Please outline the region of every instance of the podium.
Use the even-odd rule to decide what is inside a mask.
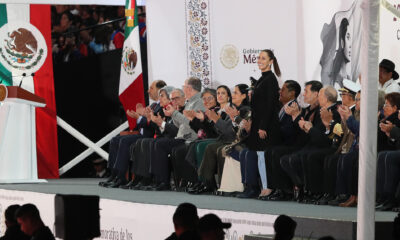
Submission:
[[[32,93],[17,86],[7,86],[0,84],[0,183],[21,183],[44,182],[47,181],[38,179],[37,166],[36,139],[35,107],[44,107],[46,104],[44,99]]]

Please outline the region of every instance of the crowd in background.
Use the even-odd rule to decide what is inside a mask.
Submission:
[[[110,6],[84,5],[55,5],[51,7],[52,19],[52,45],[53,59],[55,63],[72,61],[95,54],[100,54],[107,51],[122,48],[124,40],[125,16],[125,6],[114,7]],[[137,7],[140,32],[140,38],[141,42],[146,42],[145,7]],[[111,21],[109,24],[102,24]]]

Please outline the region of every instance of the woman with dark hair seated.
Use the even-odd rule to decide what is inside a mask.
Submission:
[[[377,187],[376,187],[378,198],[376,210],[386,211],[398,206],[399,204],[395,197],[395,193],[400,181],[400,130],[399,126],[400,118],[400,93],[390,93],[385,96],[384,115],[390,115],[379,123],[380,130],[380,135],[385,134],[387,139],[381,136],[381,140],[385,145],[387,149],[392,148],[391,150],[379,152],[377,166]]]
[[[196,171],[198,167],[199,161],[197,158],[196,150],[199,144],[208,144],[214,142],[216,137],[218,137],[218,133],[214,127],[214,122],[208,118],[204,112],[200,111],[185,111],[184,114],[190,121],[190,126],[198,135],[198,140],[192,142],[188,145],[183,145],[175,149],[172,153],[171,158],[173,167],[175,180],[177,185],[177,190],[179,190],[183,187],[186,187],[188,182],[197,182],[197,175]],[[203,91],[201,96],[203,100],[204,105],[208,111],[212,111],[221,115],[222,118],[227,118],[227,116],[223,109],[226,105],[230,104],[231,95],[229,89],[225,86],[219,86],[217,90],[207,88]]]
[[[233,142],[235,138],[236,134],[241,118],[239,115],[239,111],[243,108],[248,107],[249,102],[248,99],[248,85],[243,84],[236,85],[232,94],[232,102],[233,106],[226,106],[225,110],[229,117],[225,118],[215,112],[207,111],[206,114],[208,118],[214,122],[214,126],[219,135],[215,143],[208,144],[205,149],[203,159],[198,170],[198,174],[201,180],[194,184],[187,189],[188,192],[194,194],[198,194],[206,192],[215,192],[217,185],[215,179],[215,173],[218,173],[218,180],[220,181],[224,164],[224,158],[222,155],[222,151],[223,147]]]

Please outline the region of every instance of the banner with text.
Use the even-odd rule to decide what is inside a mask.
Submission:
[[[97,240],[135,240],[164,239],[170,235],[174,230],[172,219],[176,206],[135,203],[105,199],[100,199],[100,221],[101,235]],[[198,209],[198,213],[200,217],[208,213],[213,213],[219,216],[223,221],[232,223],[232,227],[226,231],[226,239],[244,239],[244,234],[274,234],[273,224],[277,216],[273,215],[242,212],[225,211],[221,210]],[[0,189],[0,236],[4,235],[6,229],[4,219],[4,212],[8,206],[15,204],[22,205],[28,203],[33,203],[38,207],[43,222],[54,232],[54,219],[55,210],[54,203],[55,194],[45,194],[41,193],[9,190],[4,190]]]

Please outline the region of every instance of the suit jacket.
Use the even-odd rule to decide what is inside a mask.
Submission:
[[[194,140],[197,139],[197,133],[192,130],[189,124],[191,122],[180,112],[179,111],[175,111],[171,116],[175,125],[179,128],[176,138],[180,139],[184,139],[189,142]],[[205,111],[205,108],[203,102],[201,98],[201,93],[198,93],[195,95],[190,99],[188,101],[185,106],[184,110],[196,110]]]
[[[393,139],[397,150],[399,150],[400,148],[400,128],[396,126],[396,127],[393,128],[390,133],[390,137]]]
[[[171,139],[176,137],[178,131],[178,127],[176,127],[173,123],[173,122],[172,118],[168,117],[166,117],[165,120],[166,123],[164,127],[164,131],[161,133],[160,131],[160,137],[162,137],[171,138]]]
[[[279,116],[280,130],[281,134],[282,142],[284,145],[291,145],[295,143],[297,134],[296,129],[295,123],[290,115],[286,114],[284,110],[283,109],[285,106],[282,107],[283,115],[281,116]],[[289,104],[293,102],[292,100]]]
[[[143,116],[142,116],[138,119],[137,123],[137,127],[136,125],[135,130],[138,130],[144,137],[148,138],[152,138],[156,132],[156,131],[158,128],[158,126],[145,117]],[[152,108],[155,115],[159,114],[162,116],[164,116],[164,114],[161,106],[160,103],[152,103],[150,106],[151,110]]]
[[[267,72],[263,72],[261,78],[257,82],[254,88],[253,94],[251,99],[252,121],[250,133],[246,143],[250,150],[260,151],[265,149],[268,146],[279,144],[281,139],[278,115],[280,102],[279,101],[279,88],[277,80],[273,72],[268,70]],[[258,133],[259,129],[267,131],[267,135],[266,139],[261,139]]]
[[[307,144],[308,146],[317,147],[332,147],[333,140],[334,136],[333,129],[336,124],[341,122],[341,118],[340,115],[337,110],[337,104],[333,104],[332,106],[328,107],[328,111],[332,111],[333,117],[332,122],[331,122],[328,130],[325,125],[324,125],[319,113],[319,117],[313,126],[308,133],[310,136],[309,142]],[[336,147],[338,146],[333,146]]]
[[[189,123],[191,128],[197,133],[199,133],[200,130],[202,132],[204,136],[201,138],[214,138],[218,137],[218,134],[214,126],[215,125],[214,122],[208,119],[206,115],[203,121],[201,121],[197,118],[195,118]],[[220,109],[219,107],[215,107],[209,110],[212,110],[218,114],[218,112]],[[220,114],[222,115],[226,115],[225,111]]]
[[[378,152],[382,151],[391,150],[396,150],[395,142],[393,141],[383,132],[381,130],[378,125]],[[396,112],[387,117],[387,118],[382,119],[378,122],[389,121],[399,128],[400,124],[400,121],[398,117],[398,113],[396,110]]]
[[[310,135],[306,133],[301,129],[300,128],[298,124],[301,118],[302,118],[306,121],[311,121],[314,127],[317,123],[321,122],[320,115],[320,110],[319,106],[315,107],[312,110],[310,106],[307,107],[302,109],[302,111],[300,115],[293,121],[294,125],[294,135],[296,136],[296,140],[294,144],[296,147],[300,148],[306,145],[307,142],[309,141]]]

